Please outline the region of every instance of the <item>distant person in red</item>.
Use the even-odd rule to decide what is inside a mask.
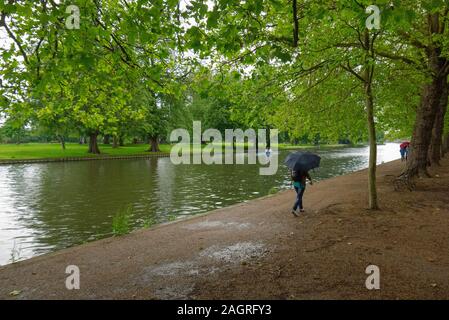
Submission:
[[[410,144],[409,142],[405,142],[401,144],[400,147],[401,161],[407,161],[408,157],[408,153]]]

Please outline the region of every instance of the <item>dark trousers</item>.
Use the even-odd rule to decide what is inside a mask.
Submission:
[[[402,161],[406,160],[406,150],[404,149],[400,149],[401,159]]]
[[[299,209],[303,209],[303,197],[305,190],[305,188],[299,188],[295,186],[296,187],[294,187],[297,194],[297,197],[295,203],[293,207],[293,210],[296,210],[299,206]]]

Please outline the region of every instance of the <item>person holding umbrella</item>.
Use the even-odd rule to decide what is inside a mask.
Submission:
[[[304,212],[305,211],[303,207],[303,197],[306,187],[306,180],[309,179],[311,186],[313,183],[312,179],[310,176],[308,172],[303,172],[293,171],[292,169],[291,173],[292,181],[293,181],[293,185],[297,195],[292,211],[292,214],[297,217],[300,216],[297,214],[297,210],[299,207],[300,212]]]
[[[298,218],[297,210],[299,207],[300,212],[304,212],[303,203],[303,197],[306,187],[306,181],[308,178],[312,185],[313,184],[312,180],[308,172],[310,170],[319,167],[321,158],[319,156],[309,152],[296,152],[288,155],[285,161],[285,163],[291,171],[291,176],[293,183],[294,188],[296,192],[296,199],[292,210],[292,214]]]

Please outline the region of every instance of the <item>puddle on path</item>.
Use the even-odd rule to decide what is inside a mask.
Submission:
[[[239,264],[244,261],[250,261],[255,259],[259,259],[266,255],[269,251],[266,245],[261,242],[239,242],[234,244],[225,246],[214,245],[209,247],[202,251],[191,260],[170,262],[156,266],[146,267],[137,282],[146,287],[150,287],[153,294],[160,299],[188,299],[189,293],[193,291],[196,280],[200,277],[215,276],[220,272],[230,265]]]
[[[214,229],[221,228],[227,228],[240,230],[245,229],[247,229],[251,227],[251,223],[226,222],[216,220],[214,221],[207,220],[196,223],[187,225],[182,228],[184,228],[190,230]]]

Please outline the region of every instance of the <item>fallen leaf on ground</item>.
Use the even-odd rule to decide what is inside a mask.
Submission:
[[[11,296],[17,296],[22,292],[19,290],[14,290],[8,294]]]

